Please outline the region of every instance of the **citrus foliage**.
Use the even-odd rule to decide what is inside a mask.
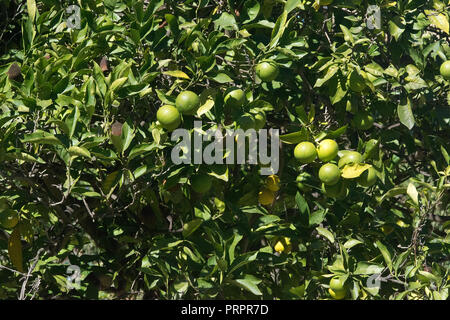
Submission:
[[[449,221],[449,91],[448,68],[440,65],[450,57],[448,38],[448,1],[324,1],[294,0],[196,1],[80,0],[80,29],[68,28],[68,1],[28,0],[14,23],[21,25],[21,37],[11,42],[0,60],[0,214],[3,222],[0,237],[0,264],[21,272],[33,267],[32,278],[41,280],[33,289],[36,297],[106,298],[349,299],[448,299],[449,282],[450,228]],[[271,179],[259,174],[260,165],[175,165],[170,158],[173,142],[168,131],[178,127],[194,131],[194,120],[202,119],[203,131],[212,128],[276,128],[281,130],[280,171]],[[16,298],[22,284],[21,275],[0,268],[0,298]],[[381,29],[368,28],[364,17],[370,3],[381,7]],[[69,290],[66,281],[68,263],[81,269],[80,287]],[[294,153],[295,145],[307,142],[308,156]],[[314,151],[325,140],[333,141],[330,152]],[[341,160],[349,150],[359,152],[360,156]],[[0,1],[0,6],[16,5],[16,1]],[[319,179],[319,168],[332,168]],[[383,280],[379,286],[372,284],[379,273]],[[329,288],[334,278],[342,288]],[[34,260],[40,248],[44,252]]]

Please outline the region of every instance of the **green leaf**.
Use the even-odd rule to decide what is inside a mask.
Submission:
[[[88,158],[91,158],[91,155],[89,151],[85,148],[77,146],[71,146],[68,150],[69,154],[72,156],[80,156]]]
[[[136,145],[130,152],[128,156],[128,161],[130,161],[136,157],[143,154],[147,153],[160,148],[156,143],[150,143],[152,144],[147,143],[143,143],[145,144]]]
[[[260,5],[259,1],[255,0],[248,0],[244,3],[244,7],[245,11],[249,18],[242,23],[247,23],[252,21],[258,16],[260,9]]]
[[[197,111],[197,116],[200,117],[204,114],[206,113],[212,109],[215,103],[214,104],[214,100],[210,99],[208,99]]]
[[[348,38],[353,44],[354,40],[354,39],[352,34],[349,29],[345,26],[343,25],[339,25],[339,26],[341,30],[344,34],[344,37]]]
[[[390,252],[388,250],[385,245],[378,240],[378,241],[375,242],[376,246],[380,251],[390,271],[391,270],[392,272],[392,261]]]
[[[373,166],[369,164],[365,164],[356,163],[352,164],[349,164],[345,165],[343,169],[341,171],[341,176],[346,179],[351,179],[359,177],[364,171],[372,167]]]
[[[288,11],[284,10],[280,17],[277,20],[274,28],[271,35],[271,40],[269,44],[269,48],[274,48],[277,44],[285,31],[287,18],[287,12]]]
[[[235,248],[238,243],[243,239],[243,236],[239,234],[234,234],[232,243],[230,245],[228,249],[228,252],[230,265],[233,263],[235,255]]]
[[[396,196],[401,194],[405,194],[407,190],[407,188],[403,187],[395,187],[386,192],[378,201],[381,203],[382,202],[386,199],[390,197]]]
[[[307,137],[307,133],[305,130],[301,130],[296,132],[283,135],[280,136],[280,140],[284,143],[291,144],[297,144],[304,141]]]
[[[116,80],[112,83],[110,87],[110,91],[113,92],[117,90],[119,88],[126,82],[128,78],[127,77],[123,77]]]
[[[300,0],[288,0],[285,5],[285,10],[288,14],[289,13],[297,7],[301,5],[302,3],[302,1]]]
[[[354,239],[350,239],[344,243],[344,248],[349,249],[359,244],[362,244],[363,242],[359,240]]]
[[[381,273],[384,269],[384,267],[383,266],[367,262],[361,261],[357,263],[357,266],[354,272],[354,274],[359,275],[366,275],[377,274]]]
[[[43,130],[38,130],[33,133],[24,135],[24,139],[22,139],[22,142],[27,143],[49,144],[52,145],[63,145],[61,141],[54,135],[50,133],[42,131]]]
[[[229,77],[226,73],[218,73],[218,74],[211,78],[214,80],[219,83],[224,83],[233,82],[233,79]]]
[[[335,240],[333,234],[328,230],[324,228],[320,227],[316,227],[317,232],[321,235],[327,239],[332,243],[334,243]]]
[[[414,127],[415,123],[415,121],[413,113],[411,107],[409,97],[404,105],[398,105],[397,109],[397,113],[399,117],[401,123],[407,127],[410,130]]]
[[[215,20],[214,23],[216,28],[220,28],[228,30],[233,30],[231,29],[238,30],[238,27],[235,19],[233,15],[226,12],[223,12],[219,18],[220,19]]]
[[[198,229],[203,222],[203,220],[198,218],[196,219],[194,219],[183,225],[183,229],[182,234],[184,238],[188,237]]]
[[[310,214],[310,210],[308,204],[306,200],[300,193],[301,192],[297,192],[295,198],[296,203],[298,208],[300,211],[301,215],[300,220],[305,226],[309,225]]]
[[[314,87],[320,87],[324,84],[336,74],[339,69],[339,67],[335,65],[333,65],[328,68],[327,72],[323,78],[319,78],[317,79],[315,85],[314,83]]]
[[[405,20],[403,17],[397,16],[390,20],[389,23],[389,30],[390,34],[394,37],[397,42],[398,40],[401,35],[405,30],[406,26],[405,25]]]
[[[251,275],[246,275],[245,279],[241,279],[233,280],[234,283],[248,291],[253,294],[259,296],[263,293],[259,290],[258,285],[258,284],[263,281]]]
[[[122,133],[121,137],[122,143],[122,153],[125,152],[131,143],[134,137],[134,130],[130,125],[130,123],[132,122],[128,121],[124,123],[122,127]]]

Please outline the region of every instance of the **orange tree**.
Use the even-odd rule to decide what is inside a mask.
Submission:
[[[59,298],[208,299],[448,299],[450,239],[449,210],[449,74],[446,60],[450,59],[448,1],[403,0],[399,1],[244,0],[240,1],[82,0],[74,2],[50,0],[18,2],[2,0],[0,6],[14,11],[2,25],[2,37],[8,38],[0,62],[0,298]],[[171,131],[179,127],[193,132],[194,120],[202,120],[201,134],[208,129],[273,128],[281,130],[280,167],[275,177],[261,176],[261,164],[174,164],[170,153],[177,142],[171,140]],[[378,5],[380,20],[367,20],[369,5]],[[20,35],[12,35],[20,24]]]

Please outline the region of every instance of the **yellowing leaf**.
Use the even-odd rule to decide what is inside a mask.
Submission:
[[[350,164],[347,165],[346,164],[342,170],[341,176],[344,178],[349,179],[360,177],[359,176],[366,170],[373,166],[369,164],[356,164],[348,165]]]
[[[124,78],[120,78],[116,80],[111,84],[110,91],[113,92],[120,87],[126,82],[128,78],[126,77],[122,77]]]
[[[407,193],[415,204],[417,205],[419,204],[418,199],[418,192],[414,184],[410,183],[409,184],[407,188]]]
[[[425,14],[426,13],[431,24],[435,25],[438,28],[449,34],[449,22],[446,16],[433,10],[425,10]]]
[[[89,151],[85,148],[77,146],[73,146],[69,148],[68,151],[71,156],[80,156],[84,157],[91,158],[91,155]]]
[[[23,261],[22,248],[20,230],[19,228],[15,228],[11,234],[9,239],[8,242],[8,253],[11,261],[14,266],[19,272],[23,272]]]
[[[214,100],[210,99],[208,99],[197,111],[197,116],[201,116],[210,110],[214,105]]]
[[[167,71],[162,74],[168,75],[174,77],[186,79],[190,79],[190,77],[185,73],[181,71],[177,70],[173,71]]]
[[[34,0],[27,0],[27,7],[29,16],[31,21],[34,21],[35,19],[36,14],[37,10],[36,1]]]

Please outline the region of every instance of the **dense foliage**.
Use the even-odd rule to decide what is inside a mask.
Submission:
[[[140,0],[17,1],[1,0],[0,49],[0,280],[0,299],[102,298],[139,299],[448,299],[449,288],[450,224],[449,220],[450,80],[441,75],[440,65],[450,57],[448,1],[316,0],[210,0],[188,1]],[[174,164],[170,157],[175,143],[167,131],[179,126],[193,131],[194,120],[202,120],[204,131],[211,128],[229,129],[254,126],[256,116],[265,128],[280,129],[280,171],[269,179],[259,173],[260,165],[243,164],[203,165]],[[160,106],[176,104],[177,95],[186,89],[200,95],[200,107],[192,114],[157,116]],[[339,156],[323,144],[306,157],[293,153],[297,144],[309,141],[315,146],[327,139],[337,141]],[[366,16],[369,5],[379,5],[382,25],[368,27]],[[80,7],[80,29],[67,27],[73,13],[65,11],[73,3]],[[243,90],[245,95],[226,96],[234,86]],[[358,151],[351,162],[342,150]],[[78,270],[81,278],[78,286],[75,280]]]

